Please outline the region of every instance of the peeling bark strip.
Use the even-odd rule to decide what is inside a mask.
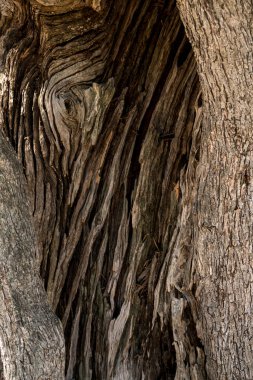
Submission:
[[[253,294],[252,285],[253,275],[252,254],[253,174],[253,136],[252,132],[253,108],[253,80],[252,61],[253,31],[253,12],[252,1],[227,0],[214,2],[201,0],[193,1],[178,0],[179,8],[195,53],[204,97],[204,117],[201,148],[201,164],[197,172],[195,206],[196,214],[192,244],[195,250],[194,257],[197,284],[196,295],[200,310],[200,319],[198,323],[198,334],[205,346],[207,373],[210,379],[253,379],[253,354],[252,331],[253,322],[252,305]]]
[[[25,379],[64,379],[64,340],[60,323],[49,307],[39,274],[38,258],[35,257],[35,238],[31,220],[30,207],[27,200],[26,186],[20,164],[16,158],[13,150],[4,139],[1,132],[0,137],[0,261],[0,327],[1,379]]]
[[[206,379],[205,356],[197,324],[202,312],[196,300],[195,291],[199,284],[199,275],[195,274],[197,257],[191,243],[196,240],[196,199],[199,188],[196,182],[196,169],[199,164],[199,148],[201,135],[202,107],[195,61],[174,1],[146,0],[84,1],[2,0],[0,4],[1,16],[1,30],[0,49],[1,54],[0,121],[24,168],[29,187],[39,248],[41,271],[51,305],[63,322],[66,345],[66,379],[148,379]],[[33,318],[34,297],[32,292],[27,302],[21,301],[20,308]],[[41,334],[48,338],[43,322]],[[48,371],[56,358],[51,355]],[[52,374],[47,378],[56,379],[61,377]],[[5,366],[5,357],[1,349],[1,357]],[[17,291],[24,283],[12,288]]]

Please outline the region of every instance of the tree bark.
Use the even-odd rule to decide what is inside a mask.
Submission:
[[[207,373],[210,379],[253,379],[252,308],[253,293],[252,288],[252,214],[253,210],[252,201],[253,147],[252,128],[253,110],[252,61],[253,31],[252,24],[253,10],[251,1],[239,1],[235,0],[211,2],[177,0],[196,57],[204,101],[204,116],[202,132],[201,156],[196,178],[195,216],[193,246],[197,280],[196,296],[200,306],[198,325],[198,334],[205,348]]]
[[[51,306],[61,320],[64,329],[66,350],[66,379],[148,379],[252,379],[250,338],[251,274],[250,256],[252,251],[250,216],[251,212],[252,138],[250,133],[252,90],[250,65],[251,59],[250,19],[252,12],[247,0],[243,6],[234,2],[177,1],[196,58],[200,83],[192,50],[186,35],[174,0],[71,1],[7,0],[1,2],[1,28],[0,51],[1,60],[0,117],[3,132],[15,149],[24,169],[28,185],[38,245],[40,270]],[[24,288],[24,284],[13,284],[13,291]],[[59,338],[59,365],[60,369],[62,348]],[[203,120],[200,84],[203,94],[204,114]],[[28,313],[37,324],[36,317],[29,308]],[[1,348],[2,365],[7,365]],[[59,379],[61,375],[52,375],[47,378]],[[4,311],[1,318],[8,320]],[[12,275],[19,277],[13,268]]]
[[[46,295],[39,274],[39,263],[35,253],[35,238],[30,207],[27,198],[27,191],[21,167],[9,143],[5,140],[0,131],[0,271],[1,282],[0,287],[0,365],[0,379],[27,379],[64,379],[64,341],[62,329],[60,322],[52,312],[46,299]]]

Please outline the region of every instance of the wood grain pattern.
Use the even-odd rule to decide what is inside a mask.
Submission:
[[[66,379],[173,379],[180,371],[187,378],[205,379],[204,353],[195,329],[194,290],[191,268],[192,262],[191,242],[193,209],[190,201],[195,190],[195,173],[199,158],[202,114],[199,83],[192,51],[187,39],[174,1],[137,0],[109,1],[6,1],[1,4],[2,17],[1,42],[1,125],[23,165],[31,196],[33,213],[38,239],[41,271],[50,303],[63,323],[66,346]],[[190,330],[176,328],[182,319],[181,325],[193,325]]]

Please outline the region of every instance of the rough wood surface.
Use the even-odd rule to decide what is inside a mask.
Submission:
[[[15,3],[12,9],[7,7],[3,30],[2,115],[4,130],[15,148],[24,166],[33,202],[33,210],[39,242],[42,275],[44,279],[51,304],[63,322],[67,347],[67,379],[77,378],[82,379],[139,379],[172,378],[181,371],[201,372],[204,360],[200,342],[189,339],[186,329],[177,330],[177,325],[183,318],[189,325],[194,318],[195,306],[193,295],[186,297],[193,285],[190,281],[191,256],[188,247],[191,232],[189,199],[194,188],[194,177],[198,153],[201,106],[195,64],[174,2],[146,1],[130,1],[116,2],[109,7],[93,2],[90,8],[79,2],[50,3],[35,1],[28,5],[24,2]],[[188,277],[183,275],[187,269]]]
[[[0,272],[0,357],[1,361],[0,370],[0,378],[5,380],[52,379],[64,379],[64,341],[62,329],[60,322],[50,309],[39,273],[39,263],[35,248],[35,237],[30,206],[28,202],[26,186],[21,166],[16,157],[12,148],[0,133]]]
[[[204,99],[204,119],[202,131],[201,156],[201,164],[197,172],[196,185],[194,232],[192,243],[194,250],[194,264],[196,272],[196,296],[199,307],[198,333],[205,347],[207,373],[210,379],[253,379],[252,306],[252,282],[253,278],[252,253],[252,241],[253,143],[252,125],[253,95],[253,78],[252,63],[253,29],[252,25],[253,13],[252,1],[222,0],[214,2],[177,0],[196,57]]]
[[[178,0],[178,6],[196,57],[196,64],[174,0],[87,0],[83,1],[1,0],[0,6],[0,122],[2,130],[16,151],[27,178],[38,244],[38,260],[50,303],[63,323],[66,346],[66,379],[148,379],[221,379],[253,379],[251,332],[252,320],[252,161],[252,82],[252,2],[235,0]],[[22,176],[11,150],[1,137],[0,178],[0,194],[1,258],[0,360],[6,380],[13,378],[33,379],[32,370],[41,371],[42,378],[58,379],[62,370],[62,342],[57,321],[50,312],[39,284],[27,202],[19,188]],[[44,352],[40,343],[42,335],[48,350]],[[202,101],[200,83],[203,95],[204,118],[202,121]],[[42,357],[46,364],[42,367],[37,357]],[[32,364],[27,365],[30,351]],[[53,357],[49,350],[56,350]]]

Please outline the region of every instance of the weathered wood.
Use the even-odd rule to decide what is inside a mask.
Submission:
[[[27,198],[27,191],[21,166],[17,159],[13,150],[0,131],[0,271],[0,351],[1,355],[0,378],[17,380],[38,379],[64,379],[64,341],[62,329],[60,322],[50,309],[42,283],[39,277],[39,263],[35,248],[35,238],[30,205]]]
[[[64,327],[67,359],[66,374],[67,379],[168,379],[188,377],[199,379],[205,378],[205,356],[194,325],[196,309],[191,267],[193,253],[189,247],[192,231],[192,195],[195,191],[195,173],[198,159],[202,114],[200,91],[195,62],[174,1],[135,0],[107,2],[99,1],[23,1],[13,2],[5,0],[2,4],[3,23],[1,42],[2,55],[1,122],[23,165],[29,187],[38,242],[41,271],[51,305],[61,319]]]
[[[1,1],[1,106],[0,115],[2,129],[13,145],[23,166],[28,183],[38,243],[41,272],[51,305],[61,320],[64,328],[66,348],[66,379],[73,379],[207,379],[253,379],[251,334],[252,230],[252,93],[252,5],[250,0],[189,1],[178,0],[178,6],[196,57],[195,61],[174,1],[137,0],[109,1],[6,1]],[[202,100],[198,75],[203,96],[204,122],[202,118]]]

